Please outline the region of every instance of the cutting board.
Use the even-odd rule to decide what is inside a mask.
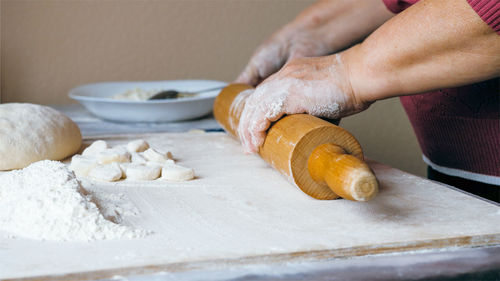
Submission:
[[[180,164],[195,168],[197,179],[186,182],[170,182],[159,180],[151,182],[127,182],[106,183],[83,180],[83,186],[104,200],[110,200],[123,209],[122,223],[152,231],[150,235],[140,239],[85,242],[55,242],[0,238],[0,278],[42,277],[59,280],[108,278],[112,276],[170,271],[174,272],[251,264],[309,260],[318,260],[375,254],[455,247],[468,247],[500,244],[500,207],[455,190],[372,161],[368,161],[380,181],[380,195],[367,203],[342,200],[322,201],[309,198],[256,155],[244,155],[238,142],[222,133],[180,133],[133,136],[118,136],[87,139],[87,144],[96,139],[105,139],[113,145],[125,143],[130,140],[142,138],[158,149],[169,147]]]

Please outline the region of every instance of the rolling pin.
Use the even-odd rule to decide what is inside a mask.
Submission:
[[[357,201],[368,201],[378,193],[378,182],[373,172],[365,162],[361,146],[354,136],[344,129],[321,119],[307,114],[288,115],[273,123],[268,130],[265,140],[259,151],[261,157],[305,193],[314,198],[324,200],[342,198]],[[245,91],[253,88],[245,84],[230,84],[221,91],[214,103],[214,117],[229,134],[236,137],[240,117],[248,95]]]

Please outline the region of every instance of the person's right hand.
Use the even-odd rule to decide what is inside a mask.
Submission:
[[[325,55],[330,51],[328,45],[325,41],[319,29],[313,29],[302,27],[298,27],[292,23],[284,27],[275,33],[264,43],[256,51],[243,71],[235,81],[237,83],[243,83],[255,86],[272,74],[276,72],[291,59],[303,57],[312,57]]]

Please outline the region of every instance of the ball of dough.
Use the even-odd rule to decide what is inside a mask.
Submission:
[[[116,181],[122,178],[123,173],[118,163],[115,162],[113,163],[103,165],[99,165],[90,170],[90,171],[88,175],[92,178],[98,180],[110,182]]]
[[[144,158],[151,162],[164,163],[168,160],[172,158],[172,156],[171,152],[162,153],[152,148],[150,148],[143,152],[143,154]]]
[[[85,156],[96,156],[101,152],[109,148],[109,147],[106,141],[100,140],[96,140],[98,141],[95,141],[82,152],[82,155]]]
[[[42,160],[61,160],[76,153],[79,149],[81,145],[81,134],[77,125],[69,118],[63,114],[49,107],[34,104],[12,103],[0,104],[0,170],[7,170],[18,169],[26,167],[30,164]]]
[[[115,147],[113,148],[109,148],[102,151],[96,156],[100,164],[108,164],[114,162],[130,162],[130,154],[125,148],[121,147]]]
[[[84,176],[88,176],[89,172],[95,167],[98,166],[98,160],[92,157],[85,156],[81,155],[74,155],[72,158],[71,163],[69,167],[75,174],[75,175],[79,177]]]
[[[146,164],[147,162],[147,160],[140,154],[136,152],[131,152],[131,162],[137,164]]]
[[[148,149],[149,148],[149,144],[144,140],[140,139],[138,140],[132,141],[127,144],[127,150],[132,153],[133,152],[142,152]]]

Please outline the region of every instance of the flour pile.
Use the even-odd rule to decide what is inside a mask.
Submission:
[[[108,239],[135,238],[145,236],[145,231],[116,224],[104,218],[94,202],[92,197],[80,184],[73,173],[61,162],[45,160],[34,163],[24,169],[10,172],[0,175],[0,230],[9,232],[15,235],[40,240],[71,241],[84,241]]]

